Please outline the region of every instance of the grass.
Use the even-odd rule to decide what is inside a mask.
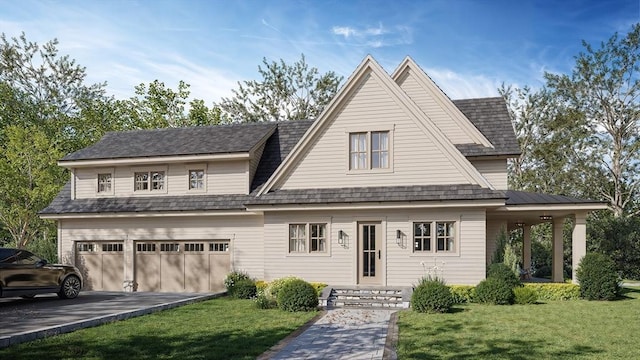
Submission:
[[[171,359],[254,359],[317,314],[317,312],[297,313],[290,313],[277,310],[258,310],[252,300],[238,300],[226,298],[220,298],[153,314],[26,343],[0,350],[0,359]]]
[[[638,352],[636,334],[640,333],[640,322],[637,317],[640,312],[640,288],[626,288],[623,300],[604,302],[579,300],[530,305],[496,306],[470,304],[457,307],[450,314],[421,314],[410,311],[401,312],[399,319],[398,359],[559,359],[626,359],[637,358]]]

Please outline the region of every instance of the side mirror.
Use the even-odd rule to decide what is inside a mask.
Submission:
[[[40,260],[36,263],[36,267],[39,268],[45,266],[47,264],[47,260],[46,259],[42,259]]]

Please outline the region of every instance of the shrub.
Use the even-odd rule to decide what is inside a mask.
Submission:
[[[295,279],[285,283],[277,294],[277,305],[281,310],[293,312],[298,311],[308,311],[315,310],[318,306],[318,296],[314,287],[305,281],[300,279]]]
[[[259,293],[264,291],[268,285],[269,284],[265,281],[263,280],[259,280],[255,282],[256,288],[258,292]]]
[[[538,298],[536,290],[530,287],[518,287],[513,289],[514,295],[514,299],[515,303],[523,305],[528,304],[535,304]]]
[[[327,287],[327,284],[323,283],[311,282],[310,284],[313,286],[316,291],[319,297],[322,293],[323,289]]]
[[[468,285],[453,285],[449,287],[453,297],[455,305],[456,304],[469,303],[473,302],[473,298],[475,294],[475,287]]]
[[[233,296],[235,290],[234,289],[238,282],[242,280],[250,280],[253,284],[253,281],[248,274],[240,271],[233,271],[226,276],[224,282],[228,295]],[[255,288],[255,282],[254,285]]]
[[[619,279],[616,270],[616,266],[613,260],[609,257],[603,254],[597,253],[588,253],[581,261],[576,273],[580,286],[580,293],[581,297],[590,300],[612,300],[618,297],[620,292]]]
[[[276,302],[272,300],[267,298],[263,292],[258,292],[258,293],[255,299],[256,305],[257,308],[262,309],[271,309],[277,307],[277,303]]]
[[[521,286],[522,284],[518,277],[513,271],[512,269],[503,263],[494,263],[489,266],[487,273],[487,278],[501,279],[505,282],[512,288],[517,286]]]
[[[482,281],[476,286],[475,291],[476,294],[474,299],[478,302],[488,304],[505,305],[514,303],[514,296],[513,287],[503,279],[495,278],[490,277]]]
[[[580,287],[574,284],[554,283],[526,283],[524,287],[533,289],[537,296],[538,300],[555,301],[576,300],[580,298]]]
[[[234,285],[229,293],[230,296],[240,299],[250,299],[256,296],[256,291],[257,293],[255,282],[251,279],[239,279]]]
[[[411,300],[411,305],[415,311],[423,313],[444,313],[449,312],[454,302],[454,298],[449,288],[444,283],[442,280],[434,279],[430,279],[426,280],[422,280],[418,286],[414,289]]]
[[[269,299],[276,301],[279,292],[282,287],[286,284],[293,281],[300,280],[299,278],[291,276],[287,277],[276,279],[270,282],[267,286],[264,291],[265,296]]]

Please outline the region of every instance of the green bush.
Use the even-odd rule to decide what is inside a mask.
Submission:
[[[454,298],[449,288],[444,283],[442,280],[434,279],[425,279],[414,289],[411,300],[411,304],[414,310],[415,311],[423,313],[444,313],[449,312],[454,302]]]
[[[518,287],[513,289],[514,295],[514,299],[515,303],[523,305],[528,304],[536,304],[538,297],[536,292],[534,288],[528,287]]]
[[[258,292],[264,292],[264,291],[268,285],[269,284],[265,281],[263,280],[259,280],[255,282],[256,287]]]
[[[504,305],[512,304],[514,300],[514,296],[513,287],[503,279],[495,278],[490,277],[480,282],[475,289],[475,301],[481,303],[487,304]]]
[[[451,291],[455,304],[469,303],[473,302],[473,299],[475,295],[475,287],[468,285],[453,285],[449,287]]]
[[[255,283],[252,279],[239,279],[234,285],[229,293],[230,296],[235,298],[242,299],[250,299],[256,296],[257,289]]]
[[[302,280],[302,279],[292,276],[276,279],[268,283],[268,284],[264,290],[264,293],[267,298],[276,301],[279,292],[284,285],[288,283],[293,281]]]
[[[244,272],[238,271],[234,271],[230,273],[225,277],[224,283],[228,293],[232,293],[232,289],[239,280],[251,280],[250,276]]]
[[[581,261],[576,273],[580,286],[580,293],[581,297],[590,300],[613,300],[618,297],[620,293],[619,280],[614,261],[609,257],[603,254],[597,253],[588,253]]]
[[[323,283],[313,282],[309,283],[313,286],[316,291],[319,297],[321,295],[323,290],[327,287],[327,284]]]
[[[490,265],[487,271],[487,278],[491,278],[500,279],[506,282],[512,288],[523,285],[522,284],[518,277],[511,268],[503,263],[495,263]]]
[[[293,312],[298,311],[309,311],[317,309],[318,305],[318,296],[316,290],[312,285],[301,279],[296,279],[287,282],[282,286],[277,296],[277,305],[281,310]]]
[[[260,309],[271,309],[277,307],[277,303],[276,302],[272,300],[267,298],[263,292],[258,291],[258,293],[255,299],[256,307]]]
[[[576,300],[580,298],[580,287],[574,284],[558,283],[528,283],[524,285],[526,288],[530,288],[534,290],[537,296],[538,300],[553,301],[557,301]]]

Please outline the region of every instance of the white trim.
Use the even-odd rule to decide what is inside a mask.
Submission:
[[[111,213],[84,213],[62,214],[39,214],[40,218],[45,219],[75,219],[98,218],[141,218],[164,217],[177,217],[200,216],[233,216],[244,215],[257,216],[262,214],[260,212],[246,211],[243,210],[239,211],[214,211],[216,210],[208,212],[202,211],[167,212],[133,212]]]
[[[581,210],[585,211],[600,210],[609,209],[609,206],[607,204],[599,203],[590,203],[578,204],[572,203],[574,204],[545,204],[523,205],[506,205],[493,210],[496,211],[516,212],[523,211],[577,211]]]
[[[411,252],[408,256],[417,258],[434,257],[459,257],[460,255],[461,242],[460,230],[462,226],[462,219],[440,218],[435,217],[430,220],[426,220],[423,218],[415,218],[409,219],[408,223],[410,227]],[[454,223],[454,241],[455,251],[438,251],[437,248],[438,244],[437,231],[437,223]],[[415,251],[414,235],[414,223],[430,223],[431,231],[431,251]]]
[[[95,174],[96,180],[93,185],[94,189],[95,197],[99,198],[104,197],[113,197],[115,193],[115,168],[111,167],[106,168],[99,168],[95,169]],[[111,177],[111,187],[110,191],[106,191],[102,192],[99,191],[99,187],[100,175],[104,175],[109,174]]]
[[[422,88],[430,94],[434,99],[448,114],[458,125],[475,143],[480,144],[486,147],[494,148],[494,146],[473,124],[455,105],[448,97],[422,69],[411,57],[407,56],[391,75],[392,79],[397,83],[407,70],[413,70],[414,79],[420,84]]]
[[[185,165],[187,180],[187,187],[186,192],[191,194],[195,194],[206,193],[208,188],[208,174],[207,163],[190,163]],[[196,189],[198,188],[191,189],[191,181],[190,177],[191,171],[201,170],[204,172],[203,177],[203,189]]]
[[[130,165],[146,165],[189,162],[202,162],[213,161],[236,160],[245,160],[250,159],[250,153],[235,153],[231,154],[195,155],[179,156],[161,156],[134,158],[110,159],[80,160],[62,160],[58,161],[58,165],[67,168],[92,167],[117,166]]]
[[[332,233],[332,217],[313,217],[306,218],[300,221],[289,221],[283,224],[285,226],[287,243],[285,257],[331,257],[332,255],[331,251]],[[290,225],[305,225],[306,237],[305,242],[306,252],[290,252]],[[311,232],[310,225],[325,224],[325,252],[311,252]]]
[[[476,201],[470,202],[466,200],[454,201],[439,201],[393,202],[352,203],[346,204],[295,204],[273,205],[246,205],[247,211],[258,212],[281,211],[302,211],[325,210],[351,210],[374,209],[397,209],[420,208],[479,208],[496,207],[504,205],[504,200],[492,200]]]

